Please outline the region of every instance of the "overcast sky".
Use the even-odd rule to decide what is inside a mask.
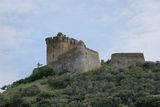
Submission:
[[[160,60],[160,0],[82,0],[17,0],[0,0],[0,67],[0,87],[6,84],[9,84],[16,80],[23,78],[30,75],[33,69],[36,65],[39,62],[45,65],[46,60],[45,38],[49,36],[55,36],[58,32],[62,32],[68,36],[75,38],[79,40],[83,40],[89,48],[96,50],[99,52],[101,59],[105,60],[109,59],[111,54],[117,52],[143,52],[145,56],[146,60],[157,61],[155,60]]]

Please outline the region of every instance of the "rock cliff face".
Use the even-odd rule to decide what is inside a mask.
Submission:
[[[140,63],[145,62],[145,59],[143,53],[114,53],[116,54],[112,54],[111,59],[110,65],[111,64],[112,66],[121,67],[119,68],[123,67],[122,68],[136,63]]]
[[[87,48],[83,41],[79,41],[75,39],[67,37],[61,33],[58,33],[56,37],[54,37],[46,38],[47,50],[47,65],[54,69],[54,70],[58,71],[67,70],[81,72],[86,72],[100,67],[100,63],[99,56],[98,52],[92,50]]]

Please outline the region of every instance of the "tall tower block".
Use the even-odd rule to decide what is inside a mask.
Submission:
[[[60,33],[57,34],[57,36],[52,38],[53,37],[46,38],[47,50],[47,64],[53,63],[54,62],[58,60],[58,57],[76,48],[78,43],[78,41],[72,38],[67,37],[60,32]]]

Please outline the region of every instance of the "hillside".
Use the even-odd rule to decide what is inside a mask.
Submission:
[[[142,64],[137,64],[124,69],[113,68],[105,64],[100,68],[96,70],[84,73],[80,73],[70,72],[65,70],[62,72],[57,73],[56,71],[52,71],[52,69],[46,67],[42,67],[38,69],[35,69],[31,76],[13,83],[4,93],[0,94],[0,107],[160,107],[160,62],[147,62]]]

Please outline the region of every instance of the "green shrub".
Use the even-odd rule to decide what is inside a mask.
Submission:
[[[38,67],[35,71],[34,70],[32,74],[28,79],[29,82],[34,81],[40,79],[44,77],[46,77],[50,76],[55,75],[55,72],[53,71],[54,70],[46,66],[43,67],[39,68]]]
[[[37,96],[36,101],[39,102],[44,99],[51,99],[53,96],[51,92],[42,92]]]
[[[52,87],[56,89],[63,88],[67,87],[70,83],[71,82],[71,78],[69,74],[63,74],[65,75],[55,77],[53,78],[48,78],[48,84]]]
[[[40,101],[35,103],[34,105],[33,103],[33,107],[53,107],[50,100],[48,99],[44,99]]]
[[[62,75],[66,73],[67,73],[71,72],[65,69],[56,73],[59,75]]]
[[[147,97],[142,97],[138,99],[135,105],[137,107],[160,107],[160,96],[145,96]]]
[[[34,85],[31,86],[26,88],[21,90],[22,91],[20,91],[22,96],[34,96],[40,93],[40,90],[38,86]]]
[[[0,92],[0,107],[9,107],[9,101],[2,96]]]
[[[17,92],[10,98],[10,102],[8,107],[30,107],[30,104],[23,99],[22,98],[21,94],[18,92]]]

